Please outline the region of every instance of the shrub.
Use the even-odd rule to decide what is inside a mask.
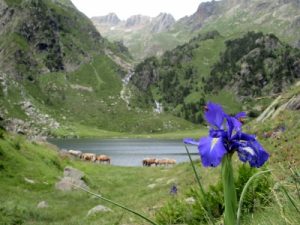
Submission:
[[[247,213],[252,213],[263,206],[267,205],[271,200],[271,191],[270,191],[272,184],[272,180],[270,175],[264,175],[266,176],[261,176],[256,178],[251,184],[248,189],[245,196],[242,208],[242,212]],[[236,186],[238,198],[240,197],[242,191],[244,186],[251,176],[254,175],[257,171],[257,169],[253,168],[246,164],[242,164],[244,165],[239,166],[238,173],[238,175],[235,186]]]
[[[194,204],[189,204],[183,200],[180,200],[176,198],[169,201],[156,213],[156,221],[160,224],[182,224],[195,225],[201,223],[205,223],[209,222],[207,213],[210,213],[214,219],[218,219],[222,216],[224,211],[223,192],[223,186],[221,180],[217,184],[209,186],[205,198],[203,196],[198,188],[191,188],[187,193],[185,197],[192,197],[196,200]],[[242,212],[247,213],[252,213],[263,206],[267,205],[271,200],[271,192],[270,190],[272,183],[270,175],[264,175],[266,176],[257,177],[250,185],[246,193],[242,207]],[[235,184],[237,191],[238,200],[244,187],[251,176],[257,172],[257,169],[253,168],[246,164],[244,164],[239,166],[238,171],[238,175]]]
[[[4,131],[0,126],[0,139],[4,139]]]

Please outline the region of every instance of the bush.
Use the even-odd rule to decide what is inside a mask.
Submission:
[[[182,224],[195,225],[201,223],[205,223],[209,222],[207,215],[208,211],[216,221],[222,216],[224,211],[223,192],[223,186],[220,180],[217,184],[209,186],[205,198],[203,196],[198,188],[191,188],[186,194],[185,198],[192,197],[196,200],[194,204],[188,204],[186,201],[175,198],[164,205],[156,215],[156,221],[160,224]],[[252,213],[263,206],[267,205],[271,200],[271,192],[270,190],[272,183],[270,175],[264,175],[266,176],[257,177],[250,185],[246,193],[242,207],[242,212],[247,213]],[[238,171],[238,175],[235,183],[237,191],[237,197],[239,198],[244,187],[249,178],[257,172],[257,169],[253,168],[246,164],[244,164],[239,166]]]
[[[263,206],[267,205],[271,200],[271,192],[272,180],[270,175],[264,175],[266,176],[261,176],[254,179],[250,186],[249,186],[245,196],[242,208],[242,212],[247,213],[252,213]],[[236,181],[236,186],[238,199],[239,199],[242,191],[245,184],[249,179],[249,178],[257,172],[257,168],[251,168],[248,164],[244,164],[239,167],[238,172],[238,177]]]

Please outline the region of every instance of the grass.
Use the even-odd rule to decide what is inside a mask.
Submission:
[[[116,132],[104,130],[100,129],[96,127],[92,127],[80,124],[72,123],[71,125],[63,126],[58,129],[52,131],[53,136],[56,137],[68,138],[72,137],[83,138],[101,138],[99,139],[108,138],[142,138],[165,139],[181,139],[187,137],[198,138],[206,133],[206,128],[197,129],[193,127],[191,128],[172,131],[166,132],[160,131],[162,132],[146,133],[138,133],[120,132]]]
[[[207,100],[210,101],[218,103],[224,106],[224,110],[228,113],[236,113],[240,111],[242,111],[241,104],[237,99],[234,94],[229,91],[225,90],[222,90],[217,93],[219,94],[207,96]]]
[[[81,191],[63,192],[55,190],[54,185],[62,175],[64,166],[68,165],[77,168],[85,173],[84,179],[92,191],[115,201],[119,202],[148,216],[155,220],[155,215],[162,206],[177,197],[178,201],[184,201],[190,192],[190,188],[198,188],[191,167],[188,163],[182,163],[170,168],[156,167],[147,168],[123,167],[95,164],[72,159],[60,154],[48,144],[43,144],[27,141],[22,137],[5,134],[0,140],[0,199],[1,203],[0,210],[0,224],[50,224],[58,225],[101,224],[105,225],[118,224],[137,224],[142,225],[147,224],[138,218]],[[289,200],[280,189],[278,185],[283,185],[298,206],[300,202],[295,183],[292,179],[291,167],[294,171],[299,171],[300,158],[297,152],[299,148],[300,124],[292,121],[300,121],[299,114],[291,112],[282,113],[275,121],[270,121],[258,126],[252,125],[251,133],[256,133],[265,148],[272,154],[267,166],[272,170],[272,176],[276,185],[270,189],[273,195],[273,201],[262,209],[257,210],[252,214],[242,215],[242,224],[248,225],[261,224],[289,224],[296,225],[300,218],[298,213]],[[196,168],[200,175],[205,189],[211,184],[215,184],[220,174],[220,168],[202,168],[197,160]],[[262,139],[263,132],[274,129],[278,124],[282,124],[283,120],[287,129],[279,139]],[[177,135],[197,137],[206,133],[204,129],[180,132],[150,136],[164,138]],[[88,210],[99,204],[111,208],[114,212],[100,213],[87,218]],[[169,194],[170,188],[174,182],[178,187],[178,196],[174,197]],[[42,201],[48,201],[49,207],[45,209],[38,209],[37,204]],[[34,184],[26,182],[24,178],[34,180]],[[240,163],[236,157],[234,163]]]
[[[58,191],[54,189],[55,182],[57,182],[62,175],[63,168],[68,165],[84,171],[86,180],[91,190],[104,196],[124,204],[151,217],[157,208],[167,199],[172,198],[169,194],[169,189],[173,182],[177,183],[179,187],[179,193],[183,193],[194,181],[191,169],[188,164],[180,164],[173,168],[148,168],[120,167],[96,164],[85,162],[78,160],[71,160],[67,157],[59,156],[55,149],[44,144],[29,143],[21,137],[15,137],[5,134],[3,139],[0,140],[0,163],[1,172],[0,187],[0,198],[1,202],[0,211],[0,224],[101,224],[105,225],[127,223],[144,224],[143,222],[129,214],[124,213],[124,211],[92,197],[81,191],[75,191],[71,193]],[[90,217],[86,217],[88,210],[99,204],[102,204],[112,209],[114,213],[104,213]],[[37,204],[42,201],[47,201],[50,206],[46,209],[38,209]],[[27,183],[24,179],[29,179],[34,181],[34,183]],[[152,188],[147,185],[154,184]]]

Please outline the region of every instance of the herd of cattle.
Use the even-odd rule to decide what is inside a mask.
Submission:
[[[176,160],[172,159],[164,159],[148,158],[144,158],[142,162],[143,166],[147,166],[149,167],[153,165],[157,166],[161,165],[165,166],[172,165],[176,164]]]
[[[84,153],[78,150],[68,150],[68,153],[73,156],[79,158],[83,160],[92,162],[105,163],[110,164],[111,162],[111,158],[106,155],[97,155],[93,153]],[[162,165],[163,166],[173,165],[176,164],[176,160],[172,159],[162,159],[150,158],[146,158],[142,160],[142,164],[143,166],[147,166],[149,167],[153,165],[158,166]]]
[[[94,162],[105,163],[110,164],[111,160],[107,155],[97,155],[93,153],[82,153],[81,151],[77,150],[68,150],[68,153],[73,156],[77,157],[83,160]]]

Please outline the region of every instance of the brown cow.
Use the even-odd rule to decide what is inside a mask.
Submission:
[[[145,158],[144,160],[143,158],[142,164],[143,162],[143,166],[148,166],[149,167],[153,164],[157,164],[155,163],[156,161],[156,159],[154,158]]]
[[[80,157],[82,159],[88,161],[95,162],[96,158],[96,154],[92,153],[82,153]]]
[[[96,162],[102,163],[100,162],[107,162],[105,163],[110,164],[111,159],[109,159],[111,158],[106,155],[100,155],[96,157]]]
[[[174,159],[168,159],[167,162],[168,165],[172,165],[176,164],[176,160]]]
[[[155,163],[157,167],[159,165],[164,165],[164,166],[176,164],[176,160],[172,159],[157,159]]]

